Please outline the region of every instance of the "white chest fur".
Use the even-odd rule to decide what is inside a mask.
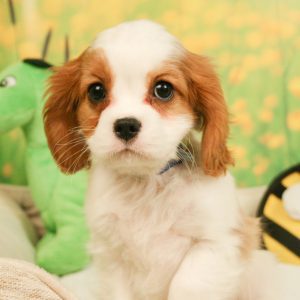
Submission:
[[[167,290],[171,280],[185,255],[191,247],[195,240],[206,239],[211,233],[212,238],[220,233],[220,228],[231,226],[225,222],[231,219],[235,210],[225,209],[229,214],[217,215],[213,207],[221,202],[213,198],[217,194],[209,189],[210,184],[204,180],[204,185],[208,188],[202,189],[198,182],[189,182],[188,176],[181,176],[173,170],[163,176],[155,176],[146,180],[117,176],[104,169],[95,168],[91,173],[89,192],[87,202],[87,217],[91,232],[91,251],[94,258],[106,274],[110,274],[117,269],[121,269],[134,295],[134,299],[165,299]],[[151,291],[152,295],[143,295],[143,291]],[[215,224],[211,227],[208,223]],[[207,225],[211,230],[206,230]],[[213,206],[211,201],[215,201]]]

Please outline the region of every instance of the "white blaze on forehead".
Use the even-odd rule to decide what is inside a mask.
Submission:
[[[105,52],[111,64],[115,67],[120,65],[129,67],[129,72],[132,71],[132,67],[136,67],[139,66],[147,70],[154,68],[165,59],[175,56],[175,57],[181,53],[182,47],[176,38],[170,34],[161,26],[150,21],[140,20],[141,21],[126,22],[102,32],[96,39],[92,45],[92,48],[96,48],[101,47]]]
[[[142,21],[136,21],[124,23],[103,32],[98,36],[92,45],[92,48],[102,48],[107,58],[116,80],[114,89],[114,93],[117,94],[120,92],[124,93],[128,89],[135,93],[142,93],[141,89],[145,87],[146,75],[151,71],[159,67],[163,61],[178,57],[182,52],[182,47],[176,38],[170,34],[161,26],[150,21],[140,20]]]

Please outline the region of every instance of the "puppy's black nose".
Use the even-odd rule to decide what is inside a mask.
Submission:
[[[134,118],[123,118],[115,121],[114,126],[114,131],[117,137],[123,140],[128,141],[133,138],[137,135],[141,127],[141,123],[136,119]]]

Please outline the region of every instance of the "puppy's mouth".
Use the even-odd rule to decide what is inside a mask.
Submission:
[[[148,155],[144,152],[133,148],[129,146],[125,146],[124,148],[118,151],[113,153],[113,157],[115,157],[119,159],[129,159],[133,158],[138,159],[138,158],[143,159],[150,159],[149,155]]]

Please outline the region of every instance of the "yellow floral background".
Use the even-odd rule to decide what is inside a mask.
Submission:
[[[232,170],[239,184],[243,186],[250,186],[268,183],[273,176],[290,165],[300,161],[300,0],[211,0],[164,0],[160,1],[150,0],[113,0],[107,1],[85,0],[24,0],[14,1],[17,21],[15,27],[11,24],[7,0],[0,2],[0,67],[2,68],[22,58],[31,57],[40,57],[46,33],[51,29],[52,35],[47,60],[54,64],[62,64],[64,60],[64,43],[66,34],[69,39],[71,57],[78,55],[93,39],[98,32],[122,21],[145,18],[159,22],[179,38],[190,51],[211,56],[220,76],[232,117],[230,144],[236,159],[236,165]],[[27,182],[24,175],[23,156],[24,141],[19,130],[0,137],[0,181],[21,184]]]

